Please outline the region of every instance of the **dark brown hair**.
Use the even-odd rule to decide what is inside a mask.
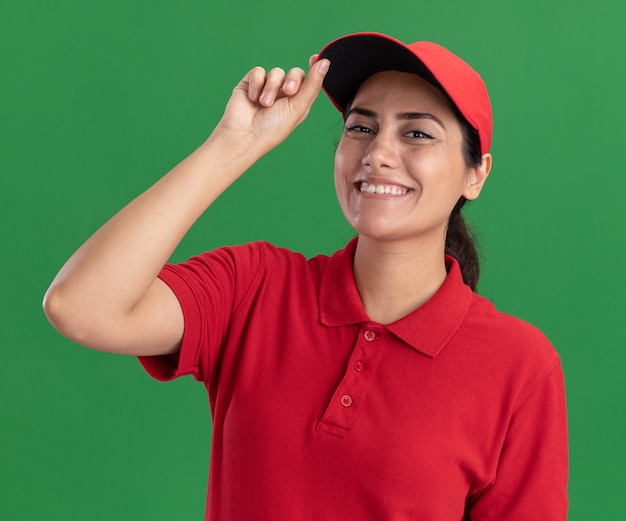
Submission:
[[[459,263],[464,282],[475,291],[477,287],[480,271],[480,262],[473,234],[466,224],[461,211],[467,200],[462,195],[454,207],[449,218],[445,244],[445,253],[455,258]],[[482,157],[478,133],[461,114],[457,112],[457,119],[460,125],[463,139],[462,151],[467,168],[475,168],[481,165]]]

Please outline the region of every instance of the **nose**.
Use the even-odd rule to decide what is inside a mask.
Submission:
[[[372,169],[397,168],[399,164],[399,153],[395,137],[388,132],[379,132],[370,142],[364,154],[362,161],[363,165]]]

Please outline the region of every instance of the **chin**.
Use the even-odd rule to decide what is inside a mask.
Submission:
[[[421,227],[414,224],[416,223],[401,223],[396,219],[392,220],[380,219],[372,220],[359,219],[352,221],[348,221],[354,230],[361,236],[374,240],[386,242],[411,242],[416,244],[421,243],[427,244],[434,242],[438,244],[443,237],[444,244],[445,242],[447,223],[430,223]]]
[[[361,236],[373,239],[386,241],[393,240],[401,240],[406,239],[405,234],[401,232],[403,231],[398,229],[397,225],[393,225],[388,223],[359,223],[351,223],[354,230]]]

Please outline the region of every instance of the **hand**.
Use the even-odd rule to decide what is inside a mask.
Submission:
[[[309,61],[310,70],[307,76],[301,68],[293,68],[286,74],[281,68],[274,68],[267,72],[261,67],[256,67],[249,71],[236,87],[226,107],[224,115],[218,126],[219,129],[232,133],[251,146],[259,146],[262,153],[266,153],[284,140],[306,117],[322,86],[322,82],[330,64],[327,59],[318,61],[318,55],[313,55]]]

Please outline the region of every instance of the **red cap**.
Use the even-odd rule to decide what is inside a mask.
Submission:
[[[320,53],[320,58],[328,58],[331,62],[331,66],[324,80],[323,88],[335,106],[343,113],[347,103],[351,101],[360,85],[369,77],[378,72],[390,70],[415,73],[443,91],[449,98],[473,128],[477,130],[482,154],[489,152],[492,139],[492,110],[486,87],[479,74],[464,61],[440,45],[426,41],[418,42],[407,45],[389,36],[379,33],[365,32],[348,35],[337,39],[325,46]]]

